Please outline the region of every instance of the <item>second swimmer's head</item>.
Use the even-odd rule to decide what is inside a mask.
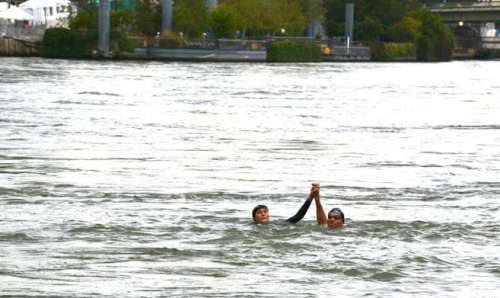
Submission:
[[[259,224],[267,224],[269,221],[269,210],[267,206],[263,205],[257,205],[252,211],[252,215],[254,222],[258,223]]]

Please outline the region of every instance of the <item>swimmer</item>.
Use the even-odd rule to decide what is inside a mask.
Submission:
[[[319,185],[313,184],[309,196],[300,208],[295,215],[287,219],[286,222],[291,223],[296,223],[300,221],[304,217],[308,210],[314,197],[314,193],[319,191]],[[252,211],[253,221],[258,224],[269,224],[269,208],[265,205],[257,205]]]
[[[318,190],[314,193],[314,197],[316,208],[316,216],[318,225],[329,228],[333,229],[337,229],[342,228],[345,223],[345,219],[344,214],[340,208],[334,208],[329,211],[327,216],[326,216],[322,205],[320,200],[319,187],[318,183]]]

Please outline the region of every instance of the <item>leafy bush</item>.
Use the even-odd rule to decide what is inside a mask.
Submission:
[[[82,31],[75,31],[63,28],[48,28],[45,32],[42,42],[41,52],[41,56],[55,58],[88,58],[92,56],[92,51],[97,48],[98,38],[98,32],[94,30]],[[135,48],[128,38],[126,34],[122,32],[111,32],[110,37],[111,44],[117,46],[112,50],[133,52]]]
[[[391,59],[414,59],[416,54],[416,48],[414,43],[386,43],[385,45],[385,49]]]
[[[120,51],[129,52],[133,52],[135,49],[133,42],[128,39],[127,35],[123,32],[114,31],[110,33],[110,37],[111,43],[116,43],[118,47],[118,48],[113,50]]]
[[[65,58],[84,58],[90,56],[92,49],[96,48],[98,36],[97,35],[97,31],[74,31],[63,28],[48,28],[45,32],[42,42],[41,53],[42,57]]]
[[[379,42],[370,44],[371,52],[371,59],[375,61],[387,61],[410,60],[414,60],[416,55],[416,49],[415,44],[411,43],[384,43]]]
[[[267,44],[267,62],[314,62],[321,61],[321,45],[306,41],[295,41],[285,40],[283,41],[275,41]]]

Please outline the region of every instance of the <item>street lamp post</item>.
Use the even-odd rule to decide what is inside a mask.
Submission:
[[[353,40],[353,32],[354,12],[354,0],[346,0],[345,13],[345,35],[346,39],[352,42]]]

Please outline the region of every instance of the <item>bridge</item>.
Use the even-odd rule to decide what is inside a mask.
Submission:
[[[500,0],[479,0],[473,1],[439,0],[427,1],[427,8],[434,12],[439,14],[454,34],[457,45],[456,53],[461,52],[473,52],[475,56],[500,56],[500,38],[495,27],[500,21]]]
[[[444,0],[445,1],[438,1],[428,4],[428,7],[434,12],[440,14],[444,22],[449,23],[457,23],[461,22],[474,23],[479,23],[496,22],[500,21],[500,0],[472,1],[454,1],[452,2]]]

